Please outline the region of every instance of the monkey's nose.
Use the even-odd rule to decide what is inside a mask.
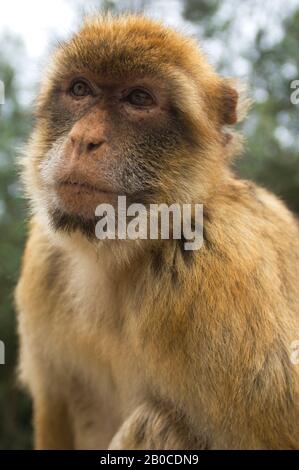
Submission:
[[[90,154],[101,147],[105,141],[105,139],[101,138],[97,138],[89,136],[84,136],[72,135],[71,133],[70,138],[70,142],[74,152],[76,156],[88,155]]]

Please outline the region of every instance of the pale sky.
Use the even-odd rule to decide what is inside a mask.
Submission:
[[[24,42],[26,49],[29,58],[37,58],[44,54],[48,46],[55,38],[68,36],[77,27],[78,13],[81,9],[85,13],[95,11],[95,5],[99,5],[101,1],[93,0],[0,0],[0,34],[6,31],[17,34]],[[299,0],[264,0],[262,4],[253,0],[246,0],[246,2],[238,2],[232,0],[223,2],[225,14],[229,16],[236,14],[236,4],[241,9],[251,8],[258,4],[257,17],[245,16],[242,26],[242,32],[246,37],[254,33],[256,22],[267,25],[267,17],[263,18],[262,5],[270,4],[272,9],[280,10],[282,15],[287,10],[299,5]],[[167,23],[177,25],[183,24],[180,16],[181,2],[177,0],[152,0],[151,15],[163,18]],[[118,4],[122,7],[129,4],[134,5],[134,0],[119,0]]]
[[[86,13],[95,11],[95,5],[101,3],[94,0],[7,0],[0,0],[0,34],[6,31],[15,33],[23,39],[26,49],[29,58],[36,58],[44,54],[50,41],[58,37],[66,37],[76,28],[78,19],[78,10]],[[166,1],[155,1],[155,9],[158,16],[166,17],[169,23],[176,24],[180,23],[180,13],[179,2],[175,0]],[[121,7],[126,2],[119,1]]]
[[[0,33],[7,31],[12,32],[20,36],[23,40],[26,47],[26,52],[30,58],[36,57],[42,55],[46,49],[50,38],[58,33],[64,35],[70,30],[74,24],[75,18],[74,12],[71,7],[71,3],[67,0],[24,0],[1,0],[0,6]]]

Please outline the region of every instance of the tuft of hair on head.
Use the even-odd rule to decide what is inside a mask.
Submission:
[[[223,78],[222,80],[220,96],[218,99],[218,110],[220,117],[220,124],[224,126],[229,125],[234,125],[242,121],[246,116],[251,106],[252,102],[248,95],[248,88],[246,83],[234,78]]]
[[[248,95],[248,88],[247,83],[238,79],[230,78],[223,78],[222,81],[221,94],[218,102],[220,117],[220,123],[223,147],[225,151],[224,156],[226,160],[231,160],[237,155],[241,154],[244,146],[244,136],[233,127],[244,120],[248,113],[252,104],[252,100]]]
[[[253,99],[249,95],[249,88],[247,82],[239,79],[234,79],[230,78],[232,79],[228,79],[231,85],[236,91],[238,95],[238,99],[236,112],[237,116],[237,123],[242,122],[246,117],[250,109],[253,104]]]

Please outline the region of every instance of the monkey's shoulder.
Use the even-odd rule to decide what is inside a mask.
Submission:
[[[276,286],[278,294],[283,287],[290,296],[299,288],[299,230],[295,217],[277,197],[268,191],[248,181],[236,180],[226,187],[205,210],[209,217],[204,218],[204,248],[196,255],[198,270],[203,274],[199,278],[210,278],[215,280],[219,279],[219,285],[228,286],[236,280],[238,285],[243,280],[244,291],[250,296],[247,286],[251,285],[251,292],[272,291]]]
[[[263,244],[264,248],[268,245],[278,249],[281,245],[281,238],[294,244],[299,251],[299,227],[294,215],[278,197],[264,188],[257,185],[250,181],[235,179],[221,189],[210,207],[207,207],[208,218],[206,221],[206,229],[211,233],[215,232],[215,237],[222,228],[223,239],[229,242],[233,237],[235,244],[239,242],[241,246],[245,241],[247,246],[251,245],[252,247]]]

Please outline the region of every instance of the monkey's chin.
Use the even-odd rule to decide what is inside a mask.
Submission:
[[[51,226],[56,231],[63,231],[67,233],[71,233],[75,231],[79,231],[90,240],[97,240],[95,230],[98,220],[95,216],[95,209],[101,204],[110,204],[116,208],[118,195],[115,193],[103,191],[85,184],[80,184],[68,183],[59,185],[55,188],[56,200],[56,206],[48,210]]]
[[[95,217],[91,218],[84,217],[77,214],[66,212],[59,208],[48,210],[49,213],[50,223],[54,231],[61,231],[70,234],[74,232],[79,231],[80,233],[91,241],[97,241],[95,230],[97,220]]]

